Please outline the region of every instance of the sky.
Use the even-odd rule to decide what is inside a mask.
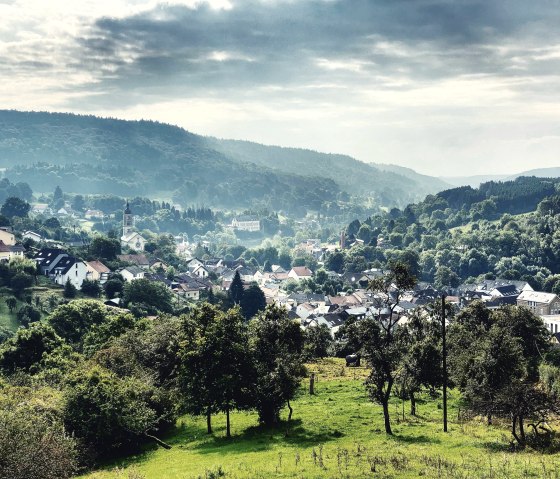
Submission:
[[[178,125],[194,133],[347,154],[363,161],[403,165],[434,176],[517,173],[531,168],[560,166],[560,0],[248,0],[173,0],[165,2],[154,0],[0,0],[0,109],[64,111],[128,119],[149,119]]]

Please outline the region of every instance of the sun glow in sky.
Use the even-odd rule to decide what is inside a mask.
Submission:
[[[560,5],[557,1],[393,0],[218,0],[214,1],[96,0],[0,0],[0,44],[1,108],[76,112],[131,119],[151,119],[177,124],[195,133],[349,154],[361,160],[407,166],[428,174],[444,176],[517,172],[537,167],[560,166]]]

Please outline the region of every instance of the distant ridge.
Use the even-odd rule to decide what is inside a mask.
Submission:
[[[130,121],[64,113],[26,112],[0,109],[0,168],[6,168],[6,175],[11,181],[27,181],[35,191],[51,191],[58,184],[67,192],[154,196],[172,196],[178,203],[199,202],[211,206],[263,206],[275,209],[318,209],[323,204],[337,199],[341,195],[372,198],[379,206],[402,206],[449,187],[444,181],[396,167],[391,171],[391,165],[377,166],[361,162],[345,155],[327,154],[309,150],[261,145],[244,141],[222,140],[196,135],[176,126],[150,121]]]
[[[560,167],[550,167],[546,168],[533,169],[512,175],[508,174],[500,175],[479,175],[469,176],[447,177],[441,177],[440,179],[455,186],[470,186],[477,187],[482,183],[490,181],[502,181],[513,180],[519,177],[526,176],[533,176],[547,178],[560,178]]]

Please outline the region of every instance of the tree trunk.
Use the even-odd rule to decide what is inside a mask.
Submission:
[[[492,424],[492,416],[493,415],[489,414],[487,416],[487,426],[491,426]]]
[[[156,437],[147,433],[144,433],[145,436],[153,440],[159,445],[166,449],[170,449],[173,447]]]
[[[211,416],[211,412],[209,407],[207,410],[206,416],[207,424],[207,434],[212,434]]]
[[[385,398],[382,403],[383,409],[384,418],[385,430],[387,434],[391,435],[393,434],[391,428],[389,412],[389,408],[388,399]]]
[[[517,417],[518,416],[514,415],[512,417],[512,434],[515,439],[520,446],[523,446],[523,444],[516,432]]]
[[[520,436],[523,442],[523,445],[525,445],[526,441],[525,433],[524,428],[524,420],[522,415],[520,415],[518,419],[519,423],[519,428]]]
[[[311,373],[310,377],[309,392],[310,395],[314,395],[314,389],[315,377],[315,373]]]
[[[289,399],[287,402],[287,406],[289,410],[288,421],[289,422],[290,422],[292,417],[293,411],[293,409],[290,404]]]
[[[412,416],[416,416],[416,400],[414,394],[415,393],[411,391],[410,394],[410,413]]]
[[[230,414],[229,407],[227,407],[226,410],[226,436],[227,438],[231,438],[230,421]]]

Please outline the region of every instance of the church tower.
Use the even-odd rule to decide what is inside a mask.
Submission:
[[[132,232],[134,224],[134,221],[132,212],[130,208],[128,200],[127,199],[126,206],[123,216],[123,237],[127,236],[128,235]]]

